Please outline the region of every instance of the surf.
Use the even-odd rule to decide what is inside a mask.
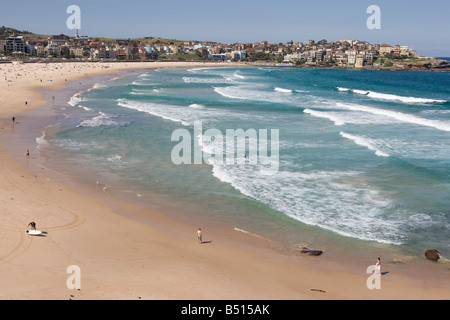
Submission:
[[[361,105],[347,104],[341,103],[337,103],[336,106],[344,109],[356,111],[360,111],[391,118],[402,122],[407,123],[423,126],[430,127],[439,130],[443,131],[450,132],[450,122],[429,119],[410,114],[407,114],[396,111]]]
[[[373,141],[368,138],[361,136],[352,135],[342,131],[341,130],[340,135],[345,138],[351,140],[357,144],[368,148],[369,149],[374,151],[377,156],[385,157],[389,157],[390,155],[378,149],[376,145]]]
[[[419,104],[441,103],[442,104],[447,102],[447,100],[435,99],[425,98],[421,98],[405,96],[401,96],[392,94],[380,93],[372,91],[366,90],[352,89],[340,87],[337,87],[338,91],[343,92],[351,92],[357,94],[366,96],[373,99],[396,101],[404,103]]]

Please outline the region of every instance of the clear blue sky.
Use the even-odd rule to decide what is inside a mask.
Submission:
[[[0,25],[22,29],[43,34],[74,34],[73,30],[67,29],[66,22],[69,16],[66,12],[67,6],[74,4],[81,8],[81,26],[80,35],[131,38],[145,36],[163,37],[184,40],[210,40],[224,43],[269,41],[275,42],[319,40],[324,39],[331,41],[346,39],[366,40],[372,43],[380,43],[408,45],[420,54],[432,56],[450,56],[450,0],[307,0],[223,0],[120,0],[2,0],[0,7]],[[381,30],[369,30],[365,24],[370,15],[366,13],[368,5],[378,5],[381,10]]]

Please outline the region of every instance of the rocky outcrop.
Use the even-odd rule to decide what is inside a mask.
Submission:
[[[432,250],[426,250],[425,253],[425,257],[430,260],[433,261],[438,261],[440,257],[439,251],[434,249]]]

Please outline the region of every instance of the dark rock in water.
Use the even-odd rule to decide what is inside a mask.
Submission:
[[[308,253],[308,255],[314,256],[318,256],[322,254],[324,252],[320,250],[309,250]]]
[[[322,254],[324,252],[321,250],[314,250],[310,249],[305,245],[297,245],[295,248],[296,251],[301,253],[302,254],[307,254],[311,256],[318,256]]]
[[[318,256],[322,254],[324,252],[320,250],[311,250],[307,248],[303,248],[300,252],[300,253],[305,254],[305,253],[312,256]]]
[[[438,251],[433,249],[434,250],[426,250],[425,253],[425,257],[430,260],[433,261],[438,261],[440,257],[440,255]]]

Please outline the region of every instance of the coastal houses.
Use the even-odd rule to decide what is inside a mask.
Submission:
[[[158,38],[148,37],[136,39],[111,39],[91,38],[84,36],[69,36],[60,34],[50,36],[46,39],[42,37],[36,38],[32,36],[16,36],[0,37],[0,53],[3,52],[3,59],[9,56],[18,55],[23,59],[32,58],[59,59],[113,60],[182,60],[186,59],[219,61],[237,61],[248,62],[281,63],[285,65],[351,68],[378,67],[396,65],[405,59],[416,57],[416,52],[405,45],[373,44],[366,41],[354,40],[348,40],[328,41],[324,39],[318,41],[312,40],[305,42],[270,43],[266,40],[259,42],[225,44],[209,41],[189,41],[165,40]]]

